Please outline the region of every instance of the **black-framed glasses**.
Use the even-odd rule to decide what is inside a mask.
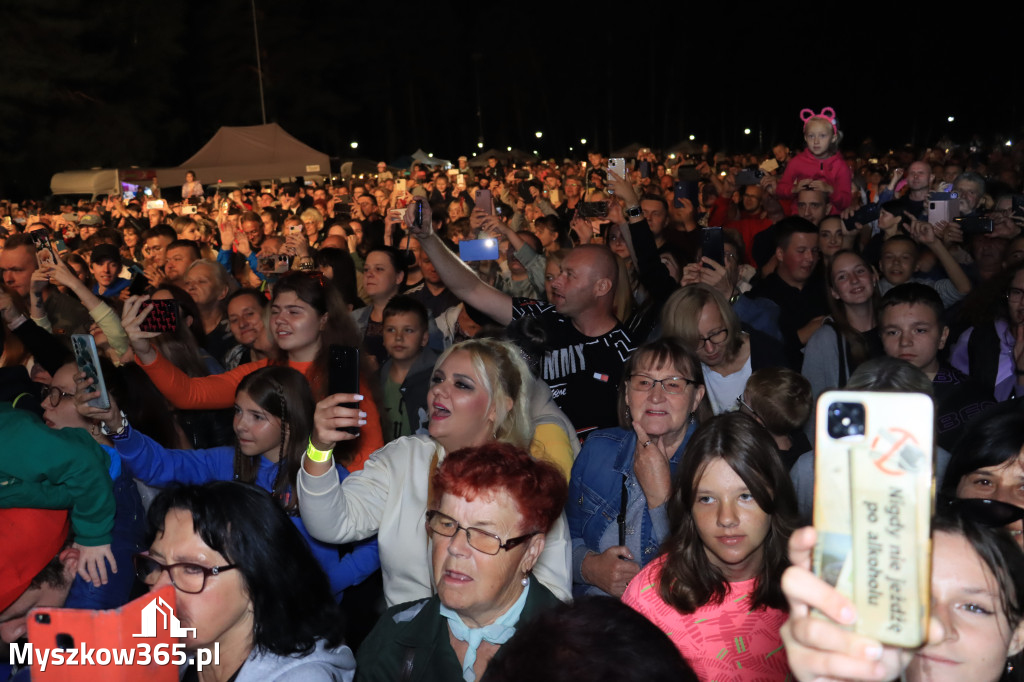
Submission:
[[[986,498],[946,498],[942,500],[959,515],[982,525],[994,527],[1003,527],[1020,520],[1024,519],[1024,508],[998,500]]]
[[[164,571],[168,571],[172,585],[180,591],[190,594],[198,594],[204,590],[206,581],[210,576],[215,576],[225,571],[238,568],[235,564],[213,567],[206,567],[193,563],[164,564],[156,560],[146,553],[138,553],[133,555],[133,559],[136,575],[140,580],[148,585],[154,585]]]
[[[469,528],[463,527],[453,518],[435,510],[431,510],[426,513],[426,524],[429,531],[445,537],[453,537],[461,530],[466,531],[468,545],[476,550],[489,555],[497,555],[501,549],[508,551],[525,542],[535,535],[539,534],[538,530],[522,536],[509,539],[503,542],[499,536],[477,528]]]
[[[1006,292],[1006,296],[1007,300],[1021,299],[1024,295],[1024,290],[1014,287],[1009,287]]]
[[[43,402],[48,401],[52,408],[57,408],[65,398],[74,398],[75,393],[69,393],[56,386],[43,386],[40,391],[40,398]]]
[[[685,377],[668,377],[661,379],[656,379],[644,374],[632,374],[628,380],[628,388],[635,391],[648,392],[654,389],[655,385],[661,384],[663,390],[668,394],[677,395],[685,392],[688,387],[697,383],[693,380]]]
[[[698,348],[704,347],[709,342],[713,345],[718,345],[725,341],[728,336],[729,331],[727,327],[713,332],[707,336],[699,337],[699,343]]]

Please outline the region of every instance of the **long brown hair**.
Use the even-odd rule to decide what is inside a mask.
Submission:
[[[854,367],[869,358],[871,349],[864,335],[852,327],[848,319],[845,303],[830,294],[826,298],[836,333],[842,337],[850,347],[850,355]],[[870,273],[871,267],[861,255],[850,249],[841,249],[834,254],[826,269],[827,285],[831,292],[835,290],[834,281],[834,268],[837,261],[842,255],[852,255],[863,263]],[[871,298],[872,310],[872,316],[876,315],[881,308],[881,298],[878,288],[874,285]],[[840,383],[844,383],[847,377],[839,377]]]
[[[760,508],[770,519],[769,531],[763,542],[763,561],[751,599],[751,609],[766,607],[787,610],[787,604],[781,589],[781,575],[788,565],[787,548],[788,539],[796,524],[796,500],[792,484],[769,433],[749,416],[738,412],[730,412],[716,416],[699,426],[687,444],[668,505],[671,534],[661,548],[666,558],[658,586],[660,598],[682,613],[691,613],[709,603],[720,604],[728,592],[728,583],[719,569],[710,562],[693,516],[697,487],[710,461],[720,458],[743,480]]]
[[[307,441],[313,426],[314,403],[308,382],[299,372],[289,367],[271,366],[259,369],[243,378],[236,391],[236,395],[244,391],[253,402],[268,413],[280,419],[281,433],[277,471],[271,492],[287,513],[298,513],[298,498],[296,492],[297,473],[306,449]],[[260,468],[260,457],[247,456],[241,452],[236,442],[233,467],[234,479],[253,484]]]

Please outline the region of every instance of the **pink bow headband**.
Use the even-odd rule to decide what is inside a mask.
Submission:
[[[805,123],[812,118],[822,118],[828,121],[832,126],[834,134],[838,135],[836,116],[833,108],[829,107],[825,107],[817,114],[811,110],[806,108],[800,111],[801,120]]]

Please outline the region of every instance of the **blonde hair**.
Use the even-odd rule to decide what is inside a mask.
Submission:
[[[728,332],[725,349],[725,358],[733,358],[739,351],[743,342],[741,322],[728,301],[718,290],[704,283],[698,283],[685,286],[675,291],[664,304],[661,314],[662,334],[678,338],[690,349],[698,349],[702,343],[697,324],[703,309],[707,304],[712,303],[717,307]]]
[[[468,340],[451,346],[442,353],[435,364],[435,371],[453,352],[460,351],[468,353],[472,364],[490,398],[488,408],[495,407],[495,422],[494,435],[496,440],[524,448],[528,447],[532,439],[533,427],[529,416],[528,393],[531,377],[528,367],[521,358],[519,348],[511,342],[486,338]],[[510,408],[505,408],[506,397],[510,403]]]

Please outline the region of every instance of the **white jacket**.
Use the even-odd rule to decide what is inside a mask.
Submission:
[[[335,468],[317,478],[300,469],[297,488],[303,522],[312,536],[322,541],[340,544],[378,535],[384,592],[388,606],[428,598],[435,592],[428,535],[425,526],[431,460],[437,451],[438,462],[443,460],[445,450],[426,435],[399,438],[372,454],[362,470],[352,473],[340,484]],[[534,575],[562,601],[571,601],[571,547],[564,512],[546,536],[545,548],[534,570]]]

